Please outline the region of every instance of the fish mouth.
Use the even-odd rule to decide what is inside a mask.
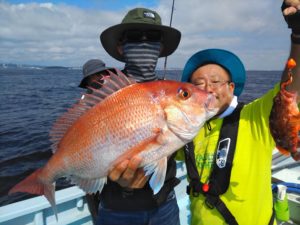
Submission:
[[[216,98],[213,94],[209,94],[207,99],[205,103],[204,102],[204,106],[206,110],[207,111],[212,112],[216,112],[218,108],[216,106],[217,103]]]

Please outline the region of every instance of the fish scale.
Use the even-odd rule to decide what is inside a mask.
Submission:
[[[84,95],[77,103],[57,120],[50,133],[53,141],[53,155],[43,168],[39,169],[12,188],[8,193],[21,192],[43,195],[48,199],[56,215],[56,205],[54,196],[55,188],[53,184],[58,177],[67,177],[87,193],[93,193],[101,191],[106,182],[108,172],[110,168],[126,159],[130,159],[136,155],[140,155],[143,159],[141,164],[147,175],[152,175],[149,182],[154,195],[160,190],[164,182],[167,166],[167,157],[192,140],[204,123],[217,113],[215,97],[207,92],[200,90],[191,84],[174,81],[158,81],[143,83],[135,83],[118,70],[117,74],[110,74],[109,78],[104,78],[104,84],[100,90],[89,87],[93,93]]]

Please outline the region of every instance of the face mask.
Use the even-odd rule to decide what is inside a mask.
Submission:
[[[138,82],[143,82],[157,80],[158,78],[155,72],[157,61],[159,57],[160,52],[161,44],[160,42],[138,42],[134,43],[125,43],[123,46],[123,55],[126,63],[124,71],[125,70],[127,74]]]

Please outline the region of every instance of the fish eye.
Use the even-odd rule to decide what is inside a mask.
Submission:
[[[179,96],[181,99],[188,99],[190,96],[190,92],[187,90],[185,90],[181,88],[178,90]]]

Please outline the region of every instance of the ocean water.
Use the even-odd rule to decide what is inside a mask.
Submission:
[[[18,193],[8,196],[7,194],[9,189],[38,168],[43,166],[51,156],[50,143],[48,134],[54,121],[69,107],[79,99],[84,90],[77,88],[82,76],[81,70],[71,69],[47,69],[1,68],[0,71],[0,206],[31,197],[29,194]],[[282,72],[276,71],[247,71],[247,82],[244,90],[240,98],[241,101],[248,102],[260,96],[273,86],[280,78]],[[180,79],[181,74],[181,70],[173,70],[167,72],[166,78],[176,80]],[[61,178],[57,183],[57,190],[69,186],[68,182]],[[163,71],[158,71],[159,76],[163,76]]]

